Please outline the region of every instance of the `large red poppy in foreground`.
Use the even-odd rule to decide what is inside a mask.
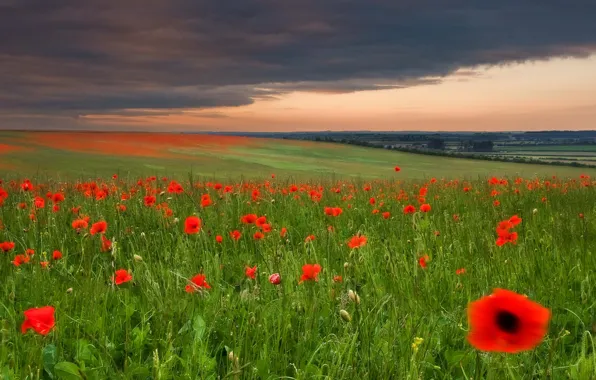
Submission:
[[[471,329],[467,340],[479,350],[513,353],[532,349],[540,343],[546,334],[551,314],[550,310],[528,299],[524,296],[508,290],[495,289],[493,294],[482,298],[470,304],[468,310],[469,321]]]

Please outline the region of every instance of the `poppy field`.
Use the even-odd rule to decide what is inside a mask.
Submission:
[[[596,375],[595,336],[596,330],[595,233],[595,184],[587,174],[574,177],[512,178],[400,180],[407,167],[394,167],[385,180],[300,182],[279,179],[274,175],[252,181],[222,182],[188,178],[147,177],[123,180],[117,175],[85,182],[5,178],[0,185],[1,330],[0,377],[8,379],[312,379],[398,379],[591,379]]]

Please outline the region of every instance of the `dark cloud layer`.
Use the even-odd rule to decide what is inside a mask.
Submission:
[[[498,64],[562,56],[584,56],[596,50],[596,0],[500,0],[496,1],[349,0],[190,0],[186,1],[124,0],[0,0],[0,115],[49,115],[53,117],[73,117],[90,113],[119,113],[126,109],[153,109],[202,108],[245,105],[257,99],[295,90],[327,92],[344,92],[432,83],[459,68],[485,64]]]

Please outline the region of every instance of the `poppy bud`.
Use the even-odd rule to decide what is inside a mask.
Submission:
[[[343,266],[344,266],[344,269],[348,269],[350,266],[351,265],[347,262],[345,262]]]
[[[269,276],[269,282],[274,285],[279,285],[281,282],[281,278],[279,274],[280,273],[275,273]]]
[[[348,295],[351,300],[357,304],[360,304],[360,298],[357,293],[350,289],[348,292]]]
[[[142,262],[143,260],[143,258],[139,255],[135,254],[133,257],[136,262]]]
[[[74,288],[69,288],[65,291],[68,293],[72,293],[73,289]]]
[[[535,208],[534,210],[533,208],[533,214],[536,214],[538,211],[539,210]]]
[[[345,310],[341,309],[339,313],[341,317],[344,321],[349,322],[351,321],[351,317],[349,313]]]

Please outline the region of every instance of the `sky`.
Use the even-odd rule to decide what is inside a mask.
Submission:
[[[495,131],[499,130],[596,129],[596,5],[594,0],[501,0],[497,1],[445,0],[171,0],[0,0],[0,129],[51,130],[226,131],[399,130],[444,131]]]

